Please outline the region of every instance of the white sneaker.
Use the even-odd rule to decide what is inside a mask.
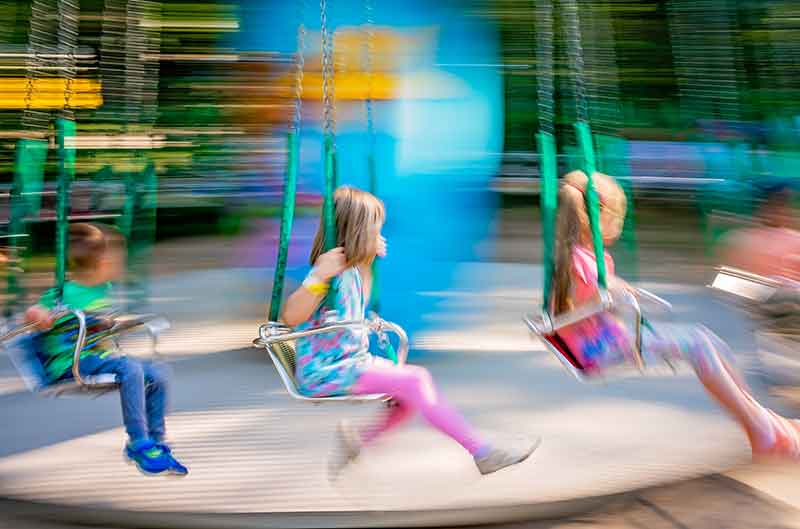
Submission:
[[[334,446],[328,462],[328,474],[329,480],[333,481],[337,479],[343,469],[357,458],[361,450],[361,442],[360,437],[356,429],[347,421],[340,421],[337,426],[334,436]]]
[[[507,448],[492,448],[488,454],[481,458],[475,458],[475,463],[482,475],[489,474],[510,466],[523,462],[537,449],[541,442],[541,438],[537,438],[532,441],[530,439],[520,443],[515,443]]]

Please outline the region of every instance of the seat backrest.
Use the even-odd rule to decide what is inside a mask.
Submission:
[[[4,345],[13,364],[28,389],[32,391],[38,391],[47,386],[50,382],[38,353],[40,346],[41,335],[37,334],[24,334],[7,341]]]
[[[286,342],[279,342],[273,344],[270,346],[274,354],[281,363],[281,367],[285,370],[286,374],[295,386],[297,385],[295,376],[296,366],[296,353],[293,344]]]

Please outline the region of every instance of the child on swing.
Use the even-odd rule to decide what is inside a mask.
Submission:
[[[69,307],[101,316],[112,311],[112,282],[118,280],[124,272],[125,254],[125,240],[117,230],[99,224],[77,223],[69,226],[69,246],[70,278],[64,285],[61,295],[54,289],[45,292],[37,304],[29,308],[25,314],[27,322],[36,324],[40,330],[47,333],[44,339],[44,365],[48,378],[52,381],[72,379],[75,318],[68,316],[54,322],[51,312],[61,303]],[[80,375],[114,374],[118,380],[123,419],[128,438],[123,455],[145,475],[168,474],[182,476],[188,475],[188,469],[175,458],[165,441],[165,420],[169,377],[167,367],[162,364],[114,354],[113,345],[104,341],[87,344],[80,356]]]
[[[741,376],[730,362],[730,349],[720,338],[704,327],[671,325],[657,336],[648,332],[644,334],[642,348],[646,356],[646,362],[682,360],[688,362],[707,391],[737,421],[747,434],[754,458],[779,457],[800,458],[800,423],[783,417],[760,405],[750,393]],[[585,199],[588,183],[586,174],[576,171],[566,175],[559,191],[559,211],[557,219],[557,241],[552,312],[557,315],[598,300],[598,286],[596,260],[592,249],[592,237]],[[612,315],[601,313],[559,331],[559,336],[587,370],[596,373],[615,364],[630,361],[633,355],[633,334]],[[625,217],[626,201],[624,192],[610,176],[596,173],[592,179],[600,200],[600,224],[604,245],[613,244],[620,234]],[[614,275],[614,262],[607,252],[604,257],[611,291],[623,289],[635,294],[635,289]]]
[[[361,450],[382,435],[408,421],[417,411],[434,427],[457,442],[471,454],[481,474],[488,474],[521,462],[528,458],[536,447],[536,443],[527,442],[518,447],[505,449],[491,445],[450,405],[437,389],[429,372],[421,367],[410,365],[396,365],[369,352],[368,332],[341,331],[297,340],[297,364],[296,375],[300,391],[310,396],[389,394],[396,404],[367,429],[357,431],[341,423],[336,432],[337,446],[329,465],[330,477],[335,478],[344,467],[358,456]],[[385,214],[383,203],[372,194],[350,187],[339,187],[334,194],[337,247],[324,253],[324,228],[322,220],[310,255],[312,269],[300,288],[288,298],[282,316],[282,322],[301,330],[322,325],[326,312],[334,310],[338,320],[363,320],[372,287],[372,264],[375,258],[386,254],[386,241],[381,235]],[[335,290],[335,300],[325,300],[330,287]]]

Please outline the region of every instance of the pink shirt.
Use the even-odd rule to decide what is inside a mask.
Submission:
[[[593,251],[580,246],[576,246],[573,251],[572,267],[573,271],[573,300],[575,307],[591,300],[598,293],[598,285],[596,261]],[[604,252],[604,257],[607,276],[613,276],[615,272],[614,263],[613,259],[608,252]]]
[[[601,313],[562,329],[558,333],[581,365],[587,370],[595,370],[624,361],[631,351],[631,344],[629,334],[623,325],[613,314]],[[593,252],[589,249],[575,246],[572,263],[573,281],[572,301],[576,307],[596,300],[598,289],[596,262]],[[606,251],[604,255],[605,260],[607,276],[612,277],[615,269],[613,258]]]

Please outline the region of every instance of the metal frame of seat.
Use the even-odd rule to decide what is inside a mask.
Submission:
[[[286,357],[286,351],[281,349],[288,346],[291,354],[295,354],[294,348],[290,343],[300,338],[343,330],[356,330],[373,332],[382,337],[388,331],[398,336],[399,344],[397,351],[398,364],[402,366],[406,362],[408,351],[408,339],[404,330],[397,324],[374,317],[370,319],[347,321],[329,321],[320,326],[300,331],[295,331],[280,322],[267,322],[259,327],[259,337],[252,342],[254,346],[266,349],[277,371],[286,390],[293,399],[314,404],[329,402],[351,403],[384,402],[391,400],[391,396],[384,394],[328,396],[317,397],[304,395],[298,389],[295,375],[287,366],[291,367],[296,362],[293,357],[290,363]]]
[[[542,310],[539,317],[528,314],[523,316],[523,321],[529,329],[559,361],[572,376],[581,382],[607,381],[611,378],[622,378],[630,375],[631,370],[627,365],[609,370],[608,375],[587,374],[573,353],[567,349],[567,345],[559,338],[558,331],[602,313],[608,312],[623,304],[631,309],[635,316],[634,365],[639,374],[646,368],[642,352],[642,327],[644,320],[640,303],[636,296],[627,291],[621,291],[623,299],[615,299],[609,291],[601,290],[599,302],[585,305],[566,313],[553,317]],[[673,309],[669,302],[650,292],[643,289],[636,289],[639,297],[669,311]]]
[[[777,280],[728,266],[720,266],[715,269],[716,273],[714,280],[708,287],[723,294],[733,296],[737,299],[746,303],[759,303],[765,301],[776,292],[782,284]]]
[[[20,344],[19,341],[26,335],[38,333],[35,323],[23,324],[2,336],[0,340],[8,352],[13,364],[30,391],[45,396],[57,397],[72,394],[87,394],[98,396],[118,389],[119,385],[114,374],[82,376],[79,369],[81,354],[85,346],[87,335],[86,316],[83,311],[62,307],[52,314],[54,321],[70,315],[78,319],[78,333],[76,339],[71,371],[72,379],[54,382],[48,382],[45,377],[43,367],[34,350],[22,350],[32,344]],[[157,335],[147,324],[159,317],[155,315],[144,315],[121,322],[100,333],[109,339],[144,325],[150,333],[154,346]],[[38,373],[32,373],[32,364],[36,365]]]
[[[728,266],[721,266],[715,269],[717,273],[709,287],[729,300],[733,300],[757,322],[756,339],[758,344],[756,356],[761,364],[760,368],[770,384],[779,385],[795,385],[800,378],[800,355],[795,354],[800,337],[800,328],[797,327],[795,319],[798,315],[791,313],[776,317],[764,313],[762,309],[787,289],[793,289],[790,282],[785,283],[779,280]],[[795,325],[786,328],[787,323]]]

